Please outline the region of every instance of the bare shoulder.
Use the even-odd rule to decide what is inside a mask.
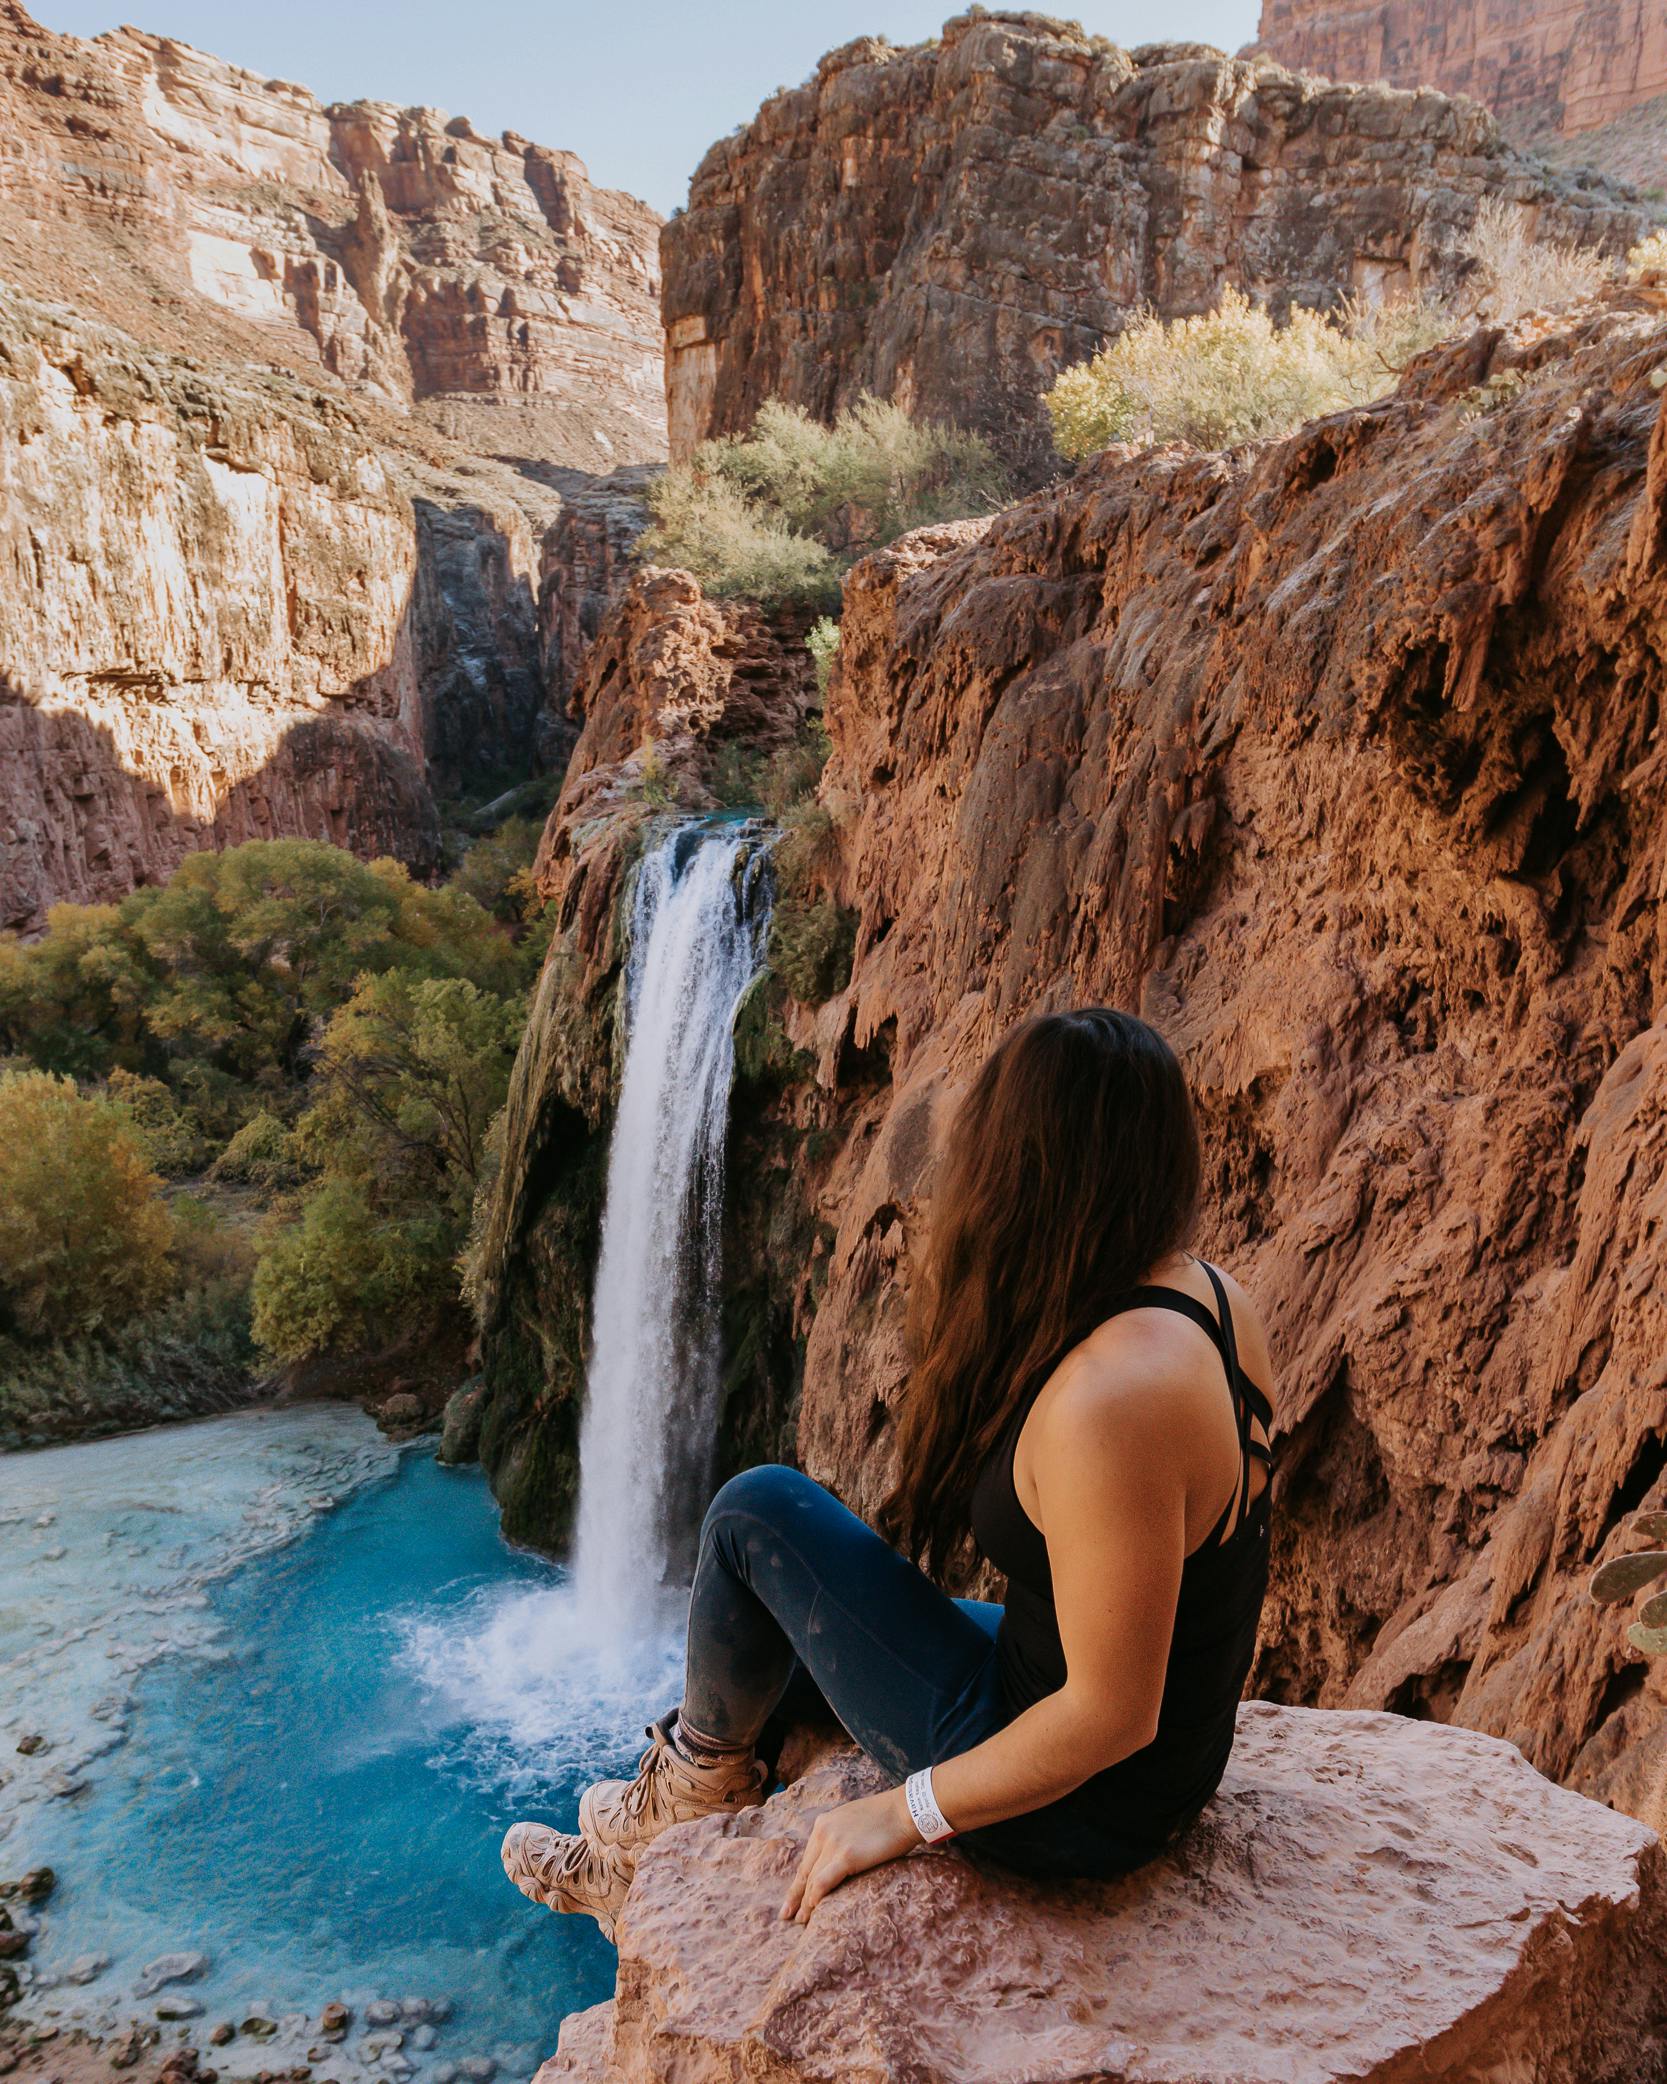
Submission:
[[[1165,1322],[1148,1319],[1140,1322],[1134,1314],[1108,1320],[1060,1362],[1037,1405],[1038,1428],[1056,1449],[1069,1453],[1089,1450],[1095,1444],[1125,1452],[1149,1434],[1156,1440],[1173,1430],[1177,1398],[1193,1395],[1199,1380],[1197,1357]]]

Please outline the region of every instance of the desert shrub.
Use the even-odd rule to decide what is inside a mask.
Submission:
[[[1333,314],[1295,308],[1285,324],[1229,286],[1212,313],[1167,321],[1148,310],[1089,362],[1063,372],[1045,397],[1060,454],[1077,461],[1118,441],[1144,445],[1182,440],[1209,449],[1288,432],[1310,419],[1376,398],[1393,387],[1408,360],[1448,330],[1451,323],[1428,304],[1406,299],[1372,311],[1348,306]]]
[[[638,547],[651,561],[688,570],[715,596],[750,598],[770,606],[821,606],[838,603],[840,570],[830,550],[759,506],[740,487],[716,475],[701,477],[698,452],[695,464],[673,468],[651,488],[649,499],[655,518]]]
[[[1481,205],[1463,249],[1474,264],[1474,285],[1470,294],[1469,311],[1500,324],[1509,324],[1532,311],[1555,310],[1590,299],[1616,273],[1613,263],[1594,249],[1564,241],[1536,239],[1529,227],[1526,213],[1492,197]]]
[[[838,606],[840,576],[857,558],[924,524],[992,511],[1008,495],[1006,477],[983,438],[942,424],[915,420],[901,407],[864,395],[826,427],[799,409],[771,400],[760,411],[749,433],[701,443],[690,462],[665,472],[648,493],[653,522],[639,544],[645,558],[689,569],[712,593],[752,598],[767,605]]]
[[[296,1164],[291,1132],[282,1120],[264,1108],[249,1118],[233,1136],[209,1168],[209,1177],[214,1181],[270,1187],[294,1181]]]
[[[175,1180],[200,1170],[209,1156],[209,1143],[193,1113],[182,1106],[166,1082],[117,1067],[112,1070],[105,1086],[108,1098],[122,1108],[137,1131],[150,1165],[163,1177]]]
[[[817,619],[804,640],[813,662],[818,690],[822,695],[826,695],[838,649],[840,632],[838,622],[828,615]]]
[[[1667,228],[1657,228],[1629,250],[1626,260],[1627,277],[1634,281],[1649,279],[1667,272]]]
[[[68,1078],[32,1071],[0,1081],[0,1309],[24,1338],[62,1339],[141,1314],[161,1300],[167,1289],[173,1227],[139,1131],[125,1110],[108,1099],[81,1094]]]
[[[849,980],[854,947],[856,919],[828,897],[812,901],[783,896],[774,907],[770,926],[768,967],[795,999],[806,1005],[816,1006],[843,989]]]

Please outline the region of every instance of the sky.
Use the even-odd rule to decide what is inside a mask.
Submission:
[[[901,44],[933,34],[958,7],[953,0],[719,0],[412,0],[398,7],[371,0],[100,0],[29,0],[31,13],[50,29],[91,37],[136,13],[140,28],[179,39],[259,73],[306,85],[325,102],[363,98],[436,106],[468,118],[482,134],[513,129],[537,142],[578,152],[597,181],[641,196],[664,214],[685,201],[688,179],[707,146],[749,117],[776,88],[805,80],[823,52],[862,34],[880,33]],[[1056,10],[1127,46],[1162,40],[1202,40],[1234,51],[1256,33],[1258,0],[1063,0]]]

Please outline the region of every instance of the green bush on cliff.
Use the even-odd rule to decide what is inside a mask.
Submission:
[[[838,622],[829,616],[823,616],[813,624],[805,639],[806,647],[812,658],[819,693],[826,697],[840,641],[840,628]]]
[[[1178,440],[1209,449],[1288,432],[1310,419],[1376,398],[1393,387],[1410,356],[1449,331],[1451,321],[1428,305],[1406,301],[1372,313],[1349,309],[1334,314],[1294,308],[1285,324],[1230,286],[1212,313],[1166,321],[1148,310],[1089,362],[1063,372],[1045,397],[1058,449],[1069,460],[1080,460],[1116,442],[1148,446]]]
[[[1372,306],[1355,299],[1327,312],[1294,307],[1282,323],[1232,285],[1224,288],[1213,312],[1165,321],[1149,308],[1088,362],[1062,372],[1045,397],[1057,448],[1075,462],[1118,442],[1142,446],[1178,441],[1209,449],[1287,433],[1315,417],[1373,401],[1394,388],[1412,357],[1482,319],[1508,325],[1532,311],[1561,309],[1592,297],[1617,274],[1615,264],[1595,249],[1535,235],[1526,210],[1496,198],[1483,203],[1460,249],[1467,274],[1449,301],[1410,295]],[[1658,249],[1645,242],[1628,257],[1635,278],[1661,264]]]
[[[125,1109],[107,1099],[81,1093],[70,1079],[49,1073],[29,1072],[0,1079],[0,1312],[15,1332],[34,1340],[68,1338],[141,1315],[162,1300],[168,1288],[173,1225],[140,1133]]]
[[[810,902],[784,897],[777,902],[771,917],[768,964],[794,998],[807,1005],[819,1005],[843,989],[849,980],[854,949],[856,920],[829,897]]]
[[[714,596],[747,598],[771,606],[837,604],[840,570],[828,546],[803,535],[755,503],[742,489],[718,475],[699,477],[697,465],[670,471],[650,490],[649,499],[655,520],[640,542],[641,553],[654,562],[689,570]]]
[[[691,460],[664,473],[647,495],[654,520],[638,546],[649,561],[689,569],[714,595],[750,598],[769,606],[838,607],[840,575],[857,559],[921,525],[990,512],[1009,496],[1006,477],[983,438],[939,423],[916,421],[901,407],[864,395],[826,427],[798,408],[770,400],[760,411],[749,433],[702,442]]]

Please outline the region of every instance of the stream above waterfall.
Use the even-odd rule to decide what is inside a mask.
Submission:
[[[7,1587],[0,1613],[0,1768],[10,1775],[0,1873],[48,1863],[60,1874],[30,1955],[24,2017],[108,2031],[183,1998],[203,2008],[178,2034],[263,2015],[279,2024],[268,2040],[241,2033],[212,2060],[231,2075],[307,2061],[324,2003],[344,2000],[355,2013],[350,2033],[311,2062],[319,2078],[374,2076],[440,2084],[459,2062],[525,2075],[552,2049],[561,2016],[610,1993],[614,1956],[589,1920],[554,1917],[526,1903],[502,1877],[497,1847],[506,1824],[523,1814],[571,1825],[580,1786],[633,1760],[644,1722],[676,1697],[669,1643],[617,1654],[605,1672],[580,1653],[564,1569],[506,1546],[480,1473],[439,1467],[426,1447],[392,1449],[358,1411],[326,1406],[257,1411],[0,1460],[0,1543]],[[171,1952],[208,1956],[204,1974],[138,1998],[143,1967]],[[384,2005],[405,2006],[400,2049],[362,2045]],[[44,1751],[16,1757],[19,1736],[44,1735]]]

